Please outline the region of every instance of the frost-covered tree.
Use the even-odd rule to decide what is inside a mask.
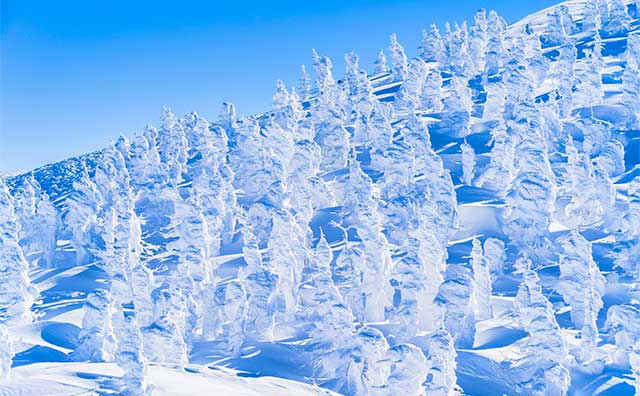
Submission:
[[[560,241],[562,247],[559,264],[560,268],[560,275],[558,289],[564,300],[571,308],[570,315],[574,324],[581,332],[581,349],[579,358],[583,361],[588,361],[594,357],[598,336],[598,328],[596,322],[598,313],[603,306],[602,297],[605,291],[605,279],[602,275],[592,256],[591,249],[591,243],[584,238],[577,230],[573,231]]]
[[[485,63],[485,56],[488,37],[488,18],[485,10],[481,9],[475,13],[473,24],[469,27],[468,53],[470,58],[474,65],[474,69],[479,72],[484,71]]]
[[[635,33],[628,36],[628,41],[626,55],[626,64],[622,78],[623,102],[637,120],[640,112],[640,61],[638,60],[640,55],[640,34]]]
[[[486,96],[482,109],[483,109],[483,119],[490,120],[501,120],[501,113],[504,106],[507,92],[504,84],[501,78],[493,78],[484,84],[484,89]]]
[[[308,226],[314,214],[314,211],[321,208],[332,207],[336,205],[334,195],[322,178],[319,175],[319,169],[321,161],[321,149],[312,139],[301,139],[296,142],[294,146],[293,156],[289,166],[287,178],[289,204],[289,209],[299,226],[304,230],[308,229]]]
[[[572,33],[572,27],[573,25],[572,18],[567,7],[563,5],[554,8],[550,15],[549,13],[550,21],[546,26],[546,31],[543,37],[544,42],[546,46],[555,46],[562,45],[568,42],[570,38],[569,37]]]
[[[246,313],[245,326],[247,334],[252,338],[259,340],[269,340],[274,338],[275,316],[277,309],[276,302],[278,295],[278,276],[273,268],[263,261],[258,241],[246,226],[242,231],[243,241],[243,256],[247,265],[239,271],[239,278],[242,282],[246,295]],[[205,326],[206,333],[212,333],[214,328],[211,313],[215,309],[215,305],[206,307],[206,317],[211,317],[206,323],[212,323]],[[213,299],[209,303],[214,304]]]
[[[456,359],[457,355],[453,344],[453,340],[450,334],[444,329],[440,329],[429,336],[428,343],[427,364],[428,369],[427,376],[427,381],[425,385],[426,394],[437,396],[455,396],[460,395],[460,390],[457,385],[456,366],[457,366]]]
[[[55,255],[57,235],[59,223],[57,210],[33,175],[29,174],[15,193],[14,200],[14,208],[15,216],[20,225],[19,234],[20,245],[29,262],[46,267],[52,266]]]
[[[376,100],[374,96],[372,87],[366,72],[359,69],[358,56],[352,52],[345,55],[345,63],[347,67],[346,74],[346,82],[348,86],[348,101],[351,112],[351,118],[356,120],[355,124],[356,130],[354,133],[355,137],[355,144],[367,144],[368,140],[363,132],[366,128],[366,124],[373,109],[374,104]]]
[[[605,327],[614,337],[617,350],[613,358],[616,363],[630,366],[633,377],[633,386],[636,392],[640,392],[640,344],[637,330],[640,326],[640,310],[634,305],[621,304],[612,306],[608,309]]]
[[[385,394],[392,395],[401,394],[409,396],[416,396],[423,395],[425,391],[424,383],[427,377],[428,371],[426,358],[421,349],[412,344],[402,343],[394,346],[387,351],[387,359],[391,365],[389,376],[387,380],[387,385],[384,389]]]
[[[390,57],[391,63],[391,73],[393,77],[394,81],[404,81],[407,73],[408,65],[408,61],[403,47],[398,41],[395,33],[390,36],[390,43],[388,49]]]
[[[439,31],[435,24],[431,24],[428,33],[425,28],[422,32],[422,37],[420,47],[420,58],[426,62],[435,62],[438,66],[443,68],[448,66],[444,43]]]
[[[570,136],[565,145],[565,149],[567,156],[567,163],[563,182],[560,187],[559,196],[564,197],[567,202],[563,209],[563,222],[568,225],[582,226],[599,222],[612,209],[615,201],[615,194],[607,184],[611,184],[606,174],[598,164],[593,162],[589,156],[578,151],[574,144],[573,140]]]
[[[14,356],[13,346],[7,326],[3,322],[0,326],[0,379],[4,381],[10,377],[11,371],[12,360]]]
[[[551,72],[551,77],[556,89],[555,92],[557,97],[557,101],[561,117],[565,118],[569,117],[574,106],[574,69],[577,56],[577,51],[575,46],[571,43],[567,43],[560,46],[558,58],[554,65],[554,68]]]
[[[216,339],[221,342],[226,353],[232,356],[239,356],[245,335],[245,320],[247,308],[246,291],[243,286],[243,283],[237,280],[217,282],[214,292],[212,305],[208,307],[214,312],[207,313],[214,318],[213,327],[215,330]]]
[[[183,173],[186,171],[186,165],[188,157],[188,143],[183,126],[170,109],[164,107],[162,111],[161,118],[162,125],[158,132],[158,152],[161,160],[168,168],[169,181],[176,185],[182,182]]]
[[[423,91],[423,83],[426,78],[426,65],[421,59],[417,58],[411,60],[407,69],[404,81],[397,94],[394,103],[398,110],[411,112],[420,108]]]
[[[600,70],[594,58],[595,56],[593,52],[587,51],[584,61],[580,63],[580,67],[575,71],[574,82],[575,90],[573,94],[573,105],[576,107],[585,107],[590,108],[601,103],[604,96],[602,85],[602,78],[600,74]]]
[[[444,111],[447,112],[447,116],[443,123],[443,127],[448,129],[453,136],[458,137],[466,137],[470,132],[471,113],[473,105],[471,91],[468,87],[466,78],[454,75],[451,79],[447,95],[444,99]]]
[[[97,215],[100,196],[96,188],[95,183],[91,180],[86,166],[84,166],[79,180],[74,182],[74,192],[68,196],[65,202],[67,210],[62,219],[64,228],[71,233],[71,242],[74,247],[76,258],[76,263],[80,265],[84,264],[90,254],[90,250],[94,248],[93,243],[93,231],[98,220]]]
[[[377,54],[376,60],[374,62],[374,67],[375,65],[374,72],[376,74],[382,74],[389,73],[390,69],[388,65],[387,64],[387,58],[385,54],[383,49],[380,49]]]
[[[504,249],[505,251],[505,243],[496,238],[488,238],[484,241],[483,248],[483,258],[486,263],[486,266],[490,272],[493,280],[503,274],[505,261],[506,259]]]
[[[442,88],[443,78],[440,70],[436,65],[428,74],[422,84],[421,103],[420,108],[429,113],[439,113],[443,108],[443,100],[444,100]]]
[[[2,282],[0,282],[0,355],[2,359],[0,366],[0,380],[4,380],[10,375],[11,361],[14,356],[11,337],[15,334],[13,330],[15,326],[19,326],[30,322],[32,318],[30,309],[34,299],[35,289],[32,285],[29,276],[29,265],[18,242],[20,227],[15,215],[13,201],[5,184],[4,180],[0,179],[0,273],[2,273]]]
[[[358,395],[369,395],[374,396],[379,395],[384,396],[386,381],[389,376],[389,371],[390,367],[386,364],[386,352],[390,348],[382,332],[374,328],[365,326],[359,329],[356,335],[357,346],[353,353],[354,357],[354,361],[350,367],[347,386],[349,390],[349,394]]]
[[[310,332],[311,342],[309,349],[319,377],[329,378],[334,380],[333,388],[344,391],[348,390],[349,379],[353,377],[354,370],[359,376],[362,371],[361,362],[356,362],[353,355],[355,347],[353,340],[355,330],[353,324],[353,317],[349,309],[344,305],[339,303],[332,305],[324,304],[322,320],[315,321],[313,327]]]
[[[498,73],[502,67],[505,61],[506,52],[505,48],[504,37],[507,25],[505,20],[492,10],[489,14],[487,25],[487,39],[484,71],[485,75],[490,76]]]
[[[400,325],[397,335],[400,340],[411,338],[418,330],[432,330],[438,328],[441,323],[440,313],[442,309],[434,301],[437,295],[439,286],[444,279],[445,253],[433,232],[425,229],[418,228],[413,225],[405,245],[400,250],[391,274],[391,284],[395,287],[394,305],[390,312],[390,318]],[[413,216],[419,218],[418,214],[413,211]]]
[[[473,273],[473,281],[472,298],[475,320],[484,320],[493,318],[491,301],[492,287],[491,270],[489,258],[485,257],[481,243],[476,237],[472,242],[472,248],[470,256],[471,266]]]
[[[490,142],[491,146],[489,163],[478,177],[477,181],[477,185],[484,186],[500,191],[508,189],[515,176],[515,155],[516,149],[514,140],[509,134],[505,123],[500,120],[490,131],[491,138]]]
[[[556,196],[556,190],[555,175],[551,169],[545,142],[540,131],[538,115],[534,108],[524,101],[514,105],[514,112],[519,115],[517,119],[509,122],[508,126],[511,136],[515,137],[516,157],[516,175],[506,197],[506,210],[504,216],[504,230],[511,239],[522,247],[526,247],[530,250],[544,245],[552,215]]]
[[[542,49],[539,35],[535,33],[528,33],[524,38],[524,43],[523,48],[526,54],[526,59],[527,67],[532,76],[532,77],[537,84],[542,84],[546,78],[550,67],[550,63]]]
[[[607,22],[604,27],[604,30],[608,37],[616,37],[626,33],[630,28],[630,20],[625,2],[621,0],[608,0],[609,8],[609,13]]]
[[[299,94],[302,99],[305,100],[311,95],[312,85],[311,79],[306,69],[306,66],[303,64],[301,68],[300,78],[298,88]]]
[[[541,396],[546,395],[566,395],[570,381],[569,372],[565,366],[568,354],[566,345],[555,317],[551,303],[543,293],[537,273],[531,269],[531,260],[521,257],[516,260],[515,268],[523,277],[514,301],[514,312],[519,322],[529,335],[523,342],[522,348],[526,357],[519,361],[514,368],[518,370],[523,380],[519,385],[526,390],[529,394]]]
[[[94,362],[99,362],[110,361],[115,355],[116,346],[111,319],[115,309],[110,291],[102,289],[96,289],[87,295],[84,307],[84,315],[82,321],[82,329],[79,334],[78,339],[78,346],[73,353],[74,358],[81,360],[86,360]]]
[[[468,78],[475,74],[475,65],[469,53],[468,44],[468,34],[466,22],[463,22],[462,26],[455,25],[455,29],[451,36],[451,38],[448,55],[449,55],[449,63],[451,72],[455,75],[464,76]]]
[[[314,52],[314,66],[317,74],[318,98],[313,104],[311,114],[315,132],[314,141],[319,145],[322,155],[320,170],[324,172],[330,172],[346,167],[349,146],[349,134],[345,127],[346,116],[342,107],[343,100],[341,92],[332,76],[332,64],[329,58],[320,56]]]
[[[179,285],[172,286],[169,282],[164,282],[152,291],[151,297],[154,302],[153,323],[142,328],[144,347],[144,353],[151,362],[164,364],[175,367],[184,367],[188,362],[188,347],[185,342],[185,324],[186,309],[180,297]]]
[[[461,150],[462,174],[462,179],[463,183],[467,185],[471,185],[475,177],[474,173],[475,165],[475,153],[473,147],[466,142],[466,139],[460,146]]]
[[[205,218],[199,208],[199,200],[197,195],[193,195],[188,199],[175,202],[175,239],[167,244],[167,251],[177,258],[174,270],[167,278],[173,283],[179,285],[180,294],[174,297],[181,300],[181,304],[186,311],[184,335],[186,344],[191,343],[191,339],[203,315],[203,308],[201,302],[201,296],[206,286],[212,282],[213,271],[209,262],[206,243],[207,237],[206,233],[207,225]]]
[[[597,1],[593,0],[584,2],[582,10],[582,32],[596,32],[601,29],[602,23],[601,16],[598,7]]]
[[[360,280],[353,285],[362,296],[356,297],[357,305],[362,305],[362,311],[352,308],[357,319],[367,322],[383,321],[385,308],[391,304],[392,292],[388,284],[388,276],[391,266],[391,257],[386,237],[382,232],[382,218],[377,209],[379,192],[371,180],[362,170],[354,152],[352,152],[349,165],[349,181],[346,187],[343,209],[346,214],[346,220],[355,231],[360,243],[349,245],[338,258],[338,264],[342,264],[346,259],[350,266],[354,265],[355,276]]]
[[[115,358],[117,365],[125,371],[122,379],[124,387],[121,391],[123,395],[136,396],[148,396],[152,395],[153,386],[149,383],[148,374],[148,364],[143,352],[142,336],[134,314],[125,312],[120,306],[114,317],[114,326],[117,330],[117,346]]]
[[[443,323],[444,327],[453,338],[455,345],[462,348],[472,347],[475,334],[475,310],[473,298],[474,290],[474,283],[473,274],[467,267],[460,265],[448,265],[446,269],[445,278],[440,285],[435,301],[441,309],[443,313]]]

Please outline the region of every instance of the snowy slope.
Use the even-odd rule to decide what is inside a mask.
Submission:
[[[315,82],[304,72],[296,95],[279,83],[271,111],[252,117],[237,117],[232,106],[226,103],[217,122],[211,124],[194,113],[179,119],[165,109],[159,129],[149,128],[133,139],[118,139],[112,147],[5,179],[11,194],[2,193],[0,254],[6,275],[0,291],[0,395],[150,394],[405,395],[634,395],[640,388],[640,311],[638,293],[640,262],[640,72],[640,8],[637,1],[573,1],[538,12],[508,27],[496,14],[477,13],[473,24],[426,31],[418,57],[409,60],[394,35],[372,74],[361,71],[356,55],[347,54],[344,78],[333,79],[330,60],[314,53]]]

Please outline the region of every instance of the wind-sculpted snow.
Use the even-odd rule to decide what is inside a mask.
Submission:
[[[469,23],[426,27],[416,51],[404,47],[395,33],[376,57],[369,74],[356,53],[345,54],[346,70],[338,76],[330,58],[312,51],[313,77],[303,65],[298,88],[277,81],[271,109],[255,117],[239,115],[232,103],[224,103],[218,119],[210,122],[194,112],[180,117],[163,108],[158,126],[148,126],[133,138],[118,137],[110,147],[0,181],[0,394],[42,394],[42,388],[68,395],[80,393],[146,395],[176,394],[174,380],[184,384],[185,395],[247,390],[246,394],[339,394],[359,396],[640,395],[640,310],[638,294],[640,250],[640,1],[575,0],[541,11],[510,26],[495,12],[478,12]]]

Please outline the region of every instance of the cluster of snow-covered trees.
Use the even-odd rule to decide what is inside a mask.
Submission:
[[[146,374],[149,363],[186,367],[194,346],[210,341],[223,356],[241,356],[244,346],[297,336],[307,340],[302,349],[315,366],[317,379],[349,395],[457,395],[456,348],[473,348],[477,322],[493,319],[492,285],[508,273],[520,282],[510,316],[528,335],[521,343],[522,359],[511,363],[521,379],[519,393],[541,395],[567,395],[572,367],[602,362],[597,322],[607,284],[593,256],[592,244],[581,231],[591,228],[605,230],[622,243],[614,261],[619,277],[638,279],[640,184],[637,177],[618,206],[612,179],[625,172],[624,147],[618,131],[637,129],[640,115],[640,34],[628,32],[640,9],[617,0],[588,0],[577,21],[563,5],[554,9],[543,31],[531,26],[511,30],[497,13],[478,11],[472,24],[446,25],[442,34],[434,25],[423,32],[419,56],[410,60],[394,34],[387,51],[378,54],[374,79],[361,69],[357,54],[346,54],[344,78],[334,79],[331,60],[313,51],[314,82],[303,66],[298,90],[278,82],[271,112],[255,117],[237,116],[233,104],[225,104],[215,124],[194,113],[179,119],[165,108],[159,129],[150,126],[132,140],[122,137],[102,152],[97,163],[85,163],[69,195],[54,206],[33,177],[27,177],[11,196],[4,182],[0,191],[0,268],[5,275],[0,287],[0,378],[9,375],[12,350],[10,331],[30,321],[30,307],[37,293],[29,280],[29,267],[61,265],[56,249],[58,239],[70,240],[76,265],[92,265],[100,274],[99,286],[87,295],[75,360],[114,361],[124,370],[123,392],[139,396],[153,393]],[[456,184],[491,192],[505,202],[499,235],[474,235],[461,262],[449,261],[449,248],[459,227]],[[640,315],[634,305],[609,307],[606,327],[614,333],[620,364],[628,366],[640,384],[640,351],[636,336]],[[603,77],[607,41],[626,37],[621,78],[621,121],[614,123],[597,116],[605,103]],[[537,270],[555,265],[560,267],[554,288],[567,306],[581,342],[568,346]],[[454,164],[442,158],[431,140],[432,133],[453,142]],[[491,141],[483,154],[471,138],[482,124]],[[320,222],[326,208],[337,208],[339,221]],[[393,100],[378,100],[378,89],[393,90]],[[552,227],[566,229],[559,238]],[[573,35],[589,39],[579,43]]]

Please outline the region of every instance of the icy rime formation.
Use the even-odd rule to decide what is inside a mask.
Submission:
[[[315,383],[347,395],[510,395],[631,394],[640,388],[640,309],[637,296],[640,262],[640,192],[639,166],[640,68],[639,3],[619,0],[587,0],[567,3],[538,13],[510,27],[496,12],[477,12],[472,22],[424,29],[417,58],[409,58],[395,34],[377,56],[373,75],[366,74],[356,53],[346,54],[344,76],[336,77],[331,60],[313,51],[314,78],[303,67],[298,89],[277,82],[271,111],[255,117],[238,116],[233,105],[225,103],[217,122],[211,123],[193,112],[180,119],[164,108],[159,128],[149,127],[130,140],[121,137],[103,151],[2,181],[0,197],[0,379],[11,374],[10,361],[21,362],[33,355],[20,337],[33,318],[48,324],[66,310],[75,311],[77,335],[64,345],[67,361],[116,362],[123,370],[122,380],[112,384],[118,394],[153,394],[148,372],[155,366],[224,365],[258,375],[277,375]],[[52,275],[66,281],[53,286],[43,281]]]

